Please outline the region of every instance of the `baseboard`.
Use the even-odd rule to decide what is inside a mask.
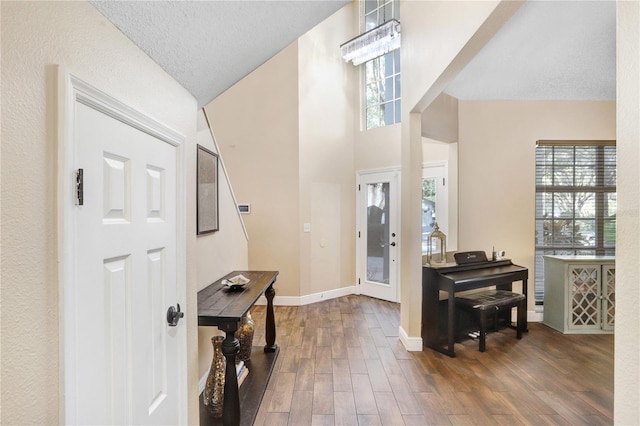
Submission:
[[[423,341],[421,337],[409,337],[401,325],[399,328],[399,337],[404,346],[407,351],[423,351]]]
[[[274,296],[274,306],[301,306],[332,299],[338,298],[356,293],[356,286],[350,286],[303,296]],[[264,295],[256,301],[255,305],[266,305],[267,301]]]
[[[527,311],[527,321],[530,322],[542,322],[543,320],[543,312],[529,311]]]

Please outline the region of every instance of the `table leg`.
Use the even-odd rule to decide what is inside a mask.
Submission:
[[[267,344],[263,347],[265,352],[274,352],[277,348],[277,344],[275,344],[276,334],[276,330],[274,312],[273,301],[275,294],[275,290],[273,289],[273,285],[270,285],[265,292],[265,296],[267,300],[265,339]]]
[[[236,356],[239,351],[240,345],[238,340],[235,336],[236,329],[226,331],[226,337],[222,344],[222,352],[225,357],[226,363],[224,393],[223,410],[222,420],[224,426],[238,426],[240,423],[240,407],[238,387],[237,377],[235,365]]]

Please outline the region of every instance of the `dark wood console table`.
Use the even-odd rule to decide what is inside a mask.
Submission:
[[[276,332],[273,303],[275,292],[273,287],[279,272],[275,271],[234,271],[198,292],[198,326],[216,326],[227,334],[221,348],[226,361],[223,414],[222,419],[215,419],[203,410],[201,401],[200,418],[201,425],[220,424],[227,426],[245,424],[252,424],[260,404],[279,351],[275,342]],[[265,340],[266,344],[261,352],[254,349],[248,363],[249,375],[239,391],[235,367],[235,361],[239,348],[239,342],[235,336],[242,317],[248,312],[263,293],[267,300]],[[239,290],[230,290],[221,282],[241,273],[251,281]],[[241,398],[243,402],[242,408],[240,402]]]

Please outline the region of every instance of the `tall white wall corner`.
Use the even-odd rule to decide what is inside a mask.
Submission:
[[[400,340],[404,346],[407,351],[423,351],[423,341],[421,337],[410,337],[402,327],[401,325],[399,328],[399,336]]]

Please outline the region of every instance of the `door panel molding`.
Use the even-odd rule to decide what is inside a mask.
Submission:
[[[175,147],[176,163],[176,273],[178,303],[186,306],[186,185],[185,136],[150,117],[140,112],[93,86],[62,66],[57,66],[57,73],[57,229],[58,287],[59,303],[59,364],[60,423],[75,424],[77,420],[76,366],[75,341],[78,302],[75,297],[77,285],[74,269],[76,233],[74,224],[76,220],[75,205],[76,194],[75,175],[76,160],[75,123],[76,105],[82,104]],[[187,424],[187,332],[184,326],[172,332],[179,334],[179,346],[184,349],[178,351],[179,363],[182,367],[179,376],[178,404],[180,424]]]

